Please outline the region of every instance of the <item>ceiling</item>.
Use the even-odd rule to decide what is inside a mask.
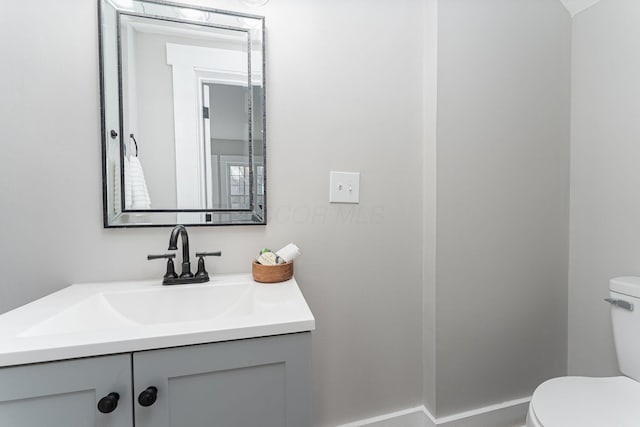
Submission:
[[[560,0],[572,16],[574,16],[584,10],[592,6],[601,0]]]

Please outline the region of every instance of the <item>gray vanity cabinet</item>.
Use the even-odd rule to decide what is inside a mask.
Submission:
[[[12,367],[0,369],[0,427],[41,427],[45,426],[76,427],[131,427],[133,415],[131,385],[131,354],[116,355]],[[111,393],[117,393],[119,397],[116,409],[109,413],[102,413],[97,410],[98,402]]]
[[[311,337],[309,332],[188,346],[46,363],[0,368],[0,427],[254,427],[311,427]],[[107,413],[98,410],[99,402],[112,393],[118,393],[117,407]],[[139,395],[153,387],[152,397],[140,403]]]
[[[145,407],[136,402],[135,427],[311,427],[311,340],[310,333],[293,334],[167,349],[138,352],[133,355],[135,398],[149,387],[157,387],[157,400],[152,405]]]

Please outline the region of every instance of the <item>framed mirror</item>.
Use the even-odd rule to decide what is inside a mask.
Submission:
[[[99,5],[104,227],[128,227],[188,225],[243,225],[266,224],[265,51],[263,17],[152,0],[98,0]]]

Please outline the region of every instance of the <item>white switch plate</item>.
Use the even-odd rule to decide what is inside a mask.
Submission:
[[[359,203],[359,183],[360,173],[352,172],[342,172],[330,171],[330,188],[329,201],[332,203]]]

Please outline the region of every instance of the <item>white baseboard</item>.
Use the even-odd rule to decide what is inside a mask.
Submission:
[[[513,427],[524,426],[530,398],[527,397],[484,407],[447,416],[436,418],[423,406],[407,409],[341,425],[336,427]]]
[[[427,409],[423,406],[421,406],[396,412],[385,414],[378,416],[341,425],[336,427],[421,427],[430,427],[434,424],[428,424]]]
[[[435,426],[442,427],[510,427],[521,426],[525,424],[526,416],[531,397],[526,397],[484,407],[436,419]]]

